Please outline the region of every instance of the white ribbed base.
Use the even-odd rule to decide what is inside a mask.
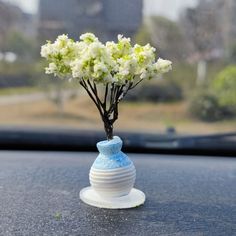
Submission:
[[[141,191],[137,189],[133,188],[131,190],[129,194],[124,196],[118,197],[113,197],[107,198],[103,197],[100,195],[98,195],[91,186],[89,187],[83,188],[80,192],[80,199],[87,204],[90,205],[101,208],[116,209],[120,209],[133,208],[141,205],[144,204],[145,200],[145,194]]]
[[[118,197],[123,196],[129,194],[130,191],[133,187],[135,182],[136,172],[135,168],[133,164],[124,167],[104,170],[98,169],[91,167],[89,175],[90,183],[93,188],[100,196],[104,198],[113,197]]]

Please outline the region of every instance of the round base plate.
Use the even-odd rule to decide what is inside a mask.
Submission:
[[[133,188],[128,195],[123,196],[119,197],[108,198],[104,198],[97,194],[91,186],[89,187],[83,188],[80,192],[80,199],[87,204],[97,207],[101,208],[116,209],[122,209],[133,208],[141,205],[144,204],[145,200],[145,194],[141,191],[137,189]]]

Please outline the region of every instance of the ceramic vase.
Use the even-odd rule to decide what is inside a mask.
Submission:
[[[90,179],[90,183],[92,187],[100,196],[105,197],[120,197],[129,194],[134,185],[136,176],[136,171],[132,161],[121,151],[122,145],[122,141],[119,137],[115,136],[112,140],[108,141],[102,141],[97,143],[97,147],[99,151],[99,154],[92,166],[90,170],[89,179]]]
[[[135,182],[136,174],[136,170],[132,161],[128,157],[128,156],[121,151],[122,145],[122,141],[119,137],[115,136],[112,140],[108,140],[102,141],[97,143],[99,154],[95,160],[90,170],[89,177],[90,182],[91,186],[85,188],[80,191],[80,197],[82,201],[90,205],[102,208],[116,209],[120,209],[136,207],[143,204],[145,200],[145,194],[141,191],[137,189],[133,188]]]

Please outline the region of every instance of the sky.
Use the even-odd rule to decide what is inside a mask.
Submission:
[[[156,14],[165,16],[169,18],[174,20],[178,18],[179,13],[183,8],[188,7],[195,6],[198,0],[144,0],[144,14],[147,15],[156,15]],[[37,10],[37,5],[39,0],[3,0],[5,1],[14,3],[18,5],[27,12],[31,13],[35,13]]]
[[[182,9],[189,7],[195,6],[197,4],[198,0],[144,0],[144,14],[147,15],[162,15],[174,20],[178,18],[178,16]]]

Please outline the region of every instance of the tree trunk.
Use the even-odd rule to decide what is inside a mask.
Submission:
[[[113,125],[111,121],[106,119],[102,120],[104,121],[104,126],[106,134],[108,140],[112,140],[113,138]]]

